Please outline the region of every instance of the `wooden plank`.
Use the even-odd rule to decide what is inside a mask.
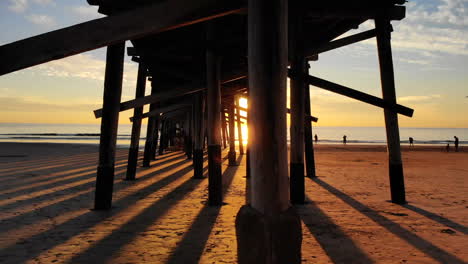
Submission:
[[[8,73],[43,63],[54,60],[128,40],[142,37],[146,35],[162,32],[239,12],[245,9],[243,1],[196,0],[198,1],[173,0],[171,1],[164,1],[130,10],[119,14],[90,21],[7,44],[0,47],[0,56],[5,63],[0,63],[0,75]]]
[[[376,106],[387,109],[400,114],[410,117],[412,117],[414,110],[412,109],[398,104],[385,101],[382,99],[338,84],[324,80],[314,76],[308,75],[307,78],[307,82],[311,85],[333,92],[367,103]],[[294,74],[290,69],[288,72],[289,76],[293,78]]]

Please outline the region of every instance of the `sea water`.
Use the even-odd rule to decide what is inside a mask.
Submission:
[[[100,125],[96,124],[29,124],[7,123],[0,123],[0,142],[36,142],[59,143],[74,143],[99,144]],[[317,134],[320,143],[333,144],[338,144],[342,143],[343,136],[346,135],[348,144],[386,144],[386,135],[384,127],[324,127],[318,126],[313,128],[313,134]],[[437,145],[444,145],[448,143],[453,143],[454,136],[458,136],[461,145],[468,144],[468,128],[409,128],[401,127],[400,132],[401,144],[407,144],[409,137],[414,137],[414,144]],[[130,145],[131,128],[131,124],[121,124],[118,129],[117,146],[126,147]],[[141,129],[140,144],[140,148],[144,147],[144,142],[146,134],[146,126],[144,123]]]

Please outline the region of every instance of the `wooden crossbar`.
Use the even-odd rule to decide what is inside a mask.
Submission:
[[[0,56],[5,63],[0,63],[0,75],[6,74],[15,71],[50,61],[121,42],[126,40],[140,38],[146,35],[162,32],[200,22],[243,11],[245,7],[241,1],[199,0],[195,1],[173,0],[159,2],[152,5],[145,6],[115,15],[93,20],[72,26],[0,46]]]

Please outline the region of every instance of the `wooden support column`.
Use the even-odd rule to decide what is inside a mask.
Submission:
[[[227,147],[227,143],[228,133],[226,127],[227,127],[225,111],[223,110],[221,113],[222,122],[222,126],[221,130],[222,136],[223,149],[226,149]]]
[[[229,166],[237,166],[236,160],[235,141],[235,120],[236,120],[234,111],[234,107],[235,97],[233,97],[232,100],[233,102],[228,106],[229,114],[229,142],[229,150],[228,154]],[[239,119],[240,121],[240,116]]]
[[[191,123],[191,118],[192,112],[190,111],[189,110],[186,114],[186,118],[184,124],[184,148],[186,153],[187,159],[192,159],[193,148],[192,143],[192,137],[191,133],[192,133],[190,125]]]
[[[302,19],[300,1],[295,1],[290,3],[290,13],[292,15],[289,19],[289,38],[291,41],[289,47],[289,56],[291,60],[291,72],[298,73],[294,77],[290,79],[290,91],[291,95],[290,100],[291,113],[290,118],[291,122],[290,127],[290,199],[293,204],[303,204],[305,201],[304,163],[304,123],[305,117],[304,98],[305,96],[303,72],[305,67],[306,61],[304,56],[303,41]]]
[[[167,136],[166,133],[167,121],[164,119],[161,120],[161,125],[160,134],[161,134],[159,142],[159,146],[158,153],[159,155],[163,155],[164,154],[164,150],[166,146],[165,145],[165,141]]]
[[[144,151],[143,162],[142,166],[145,167],[150,167],[150,163],[152,155],[152,151],[154,147],[154,140],[155,130],[157,130],[156,123],[157,117],[153,116],[148,118],[147,123],[147,129],[145,145]],[[157,88],[154,82],[151,82],[151,94],[156,94],[157,92]],[[152,103],[151,105],[150,103],[150,111],[155,111],[157,106],[156,103]]]
[[[125,42],[107,46],[106,65],[104,86],[103,107],[103,114],[101,122],[101,129],[99,151],[99,163],[97,171],[94,209],[99,210],[107,210],[111,208],[112,202],[115,157],[117,134],[118,128],[119,110],[122,90],[123,66]]]
[[[236,109],[237,115],[238,115],[237,124],[238,137],[239,145],[239,153],[240,155],[244,155],[243,137],[242,132],[242,128],[240,111],[237,107]],[[236,97],[234,101],[236,106],[240,106],[240,97]]]
[[[249,146],[251,162],[251,204],[242,206],[236,218],[236,225],[238,252],[238,263],[242,264],[247,263],[301,263],[301,225],[299,217],[290,205],[289,200],[286,130],[286,98],[287,50],[288,0],[249,0],[248,5],[248,39],[249,97]]]
[[[212,206],[221,206],[223,198],[222,195],[222,174],[221,165],[222,161],[221,154],[221,115],[221,104],[220,75],[221,59],[215,52],[212,45],[214,45],[215,37],[215,30],[213,22],[208,22],[207,27],[207,41],[208,45],[206,52],[207,80],[207,84],[208,124],[208,161],[209,165],[208,204]]]
[[[150,158],[152,160],[156,160],[156,151],[158,147],[159,130],[160,120],[159,116],[154,116],[154,121],[153,125],[154,125],[153,133],[152,138],[153,136],[153,144],[151,145]]]
[[[398,118],[398,114],[387,109],[384,109],[387,139],[387,148],[389,159],[389,173],[391,193],[391,199],[393,203],[402,204],[406,204],[404,178],[401,154]],[[392,28],[389,19],[376,19],[375,22],[377,33],[377,43],[380,68],[382,91],[384,101],[390,104],[396,104],[396,97],[392,56],[391,43],[391,34]]]
[[[141,129],[141,125],[142,121],[141,117],[143,113],[143,107],[138,107],[134,109],[131,137],[130,148],[129,147],[128,162],[126,176],[125,180],[136,180],[136,172],[137,164],[139,149],[139,145]],[[135,98],[139,98],[145,96],[146,80],[146,67],[141,61],[139,64],[138,71]]]
[[[203,178],[203,149],[204,133],[205,129],[204,124],[204,108],[205,110],[204,101],[204,93],[199,93],[194,96],[194,107],[193,105],[194,113],[194,147],[193,160],[194,174],[194,178],[199,178],[197,179]]]
[[[305,153],[306,173],[307,177],[312,178],[316,178],[315,161],[313,144],[313,140],[312,123],[307,119],[304,124],[304,141]],[[304,81],[305,90],[304,88],[305,93],[304,99],[305,113],[306,117],[311,115],[311,110],[310,93],[309,84]],[[308,74],[309,65],[307,62],[303,71]]]

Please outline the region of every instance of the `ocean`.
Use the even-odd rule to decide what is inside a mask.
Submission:
[[[0,123],[0,142],[36,142],[59,143],[72,143],[99,144],[100,125],[96,124],[36,124]],[[318,135],[319,143],[336,144],[341,144],[343,136],[346,135],[348,144],[386,144],[385,127],[313,127],[313,133]],[[436,145],[444,145],[448,143],[453,143],[454,136],[458,136],[461,145],[468,144],[468,128],[409,128],[401,127],[400,132],[401,144],[408,144],[408,138],[413,136],[415,144]],[[119,124],[117,144],[120,148],[130,146],[131,124]],[[146,134],[146,125],[143,123],[141,131],[140,149],[144,146],[144,142]]]

